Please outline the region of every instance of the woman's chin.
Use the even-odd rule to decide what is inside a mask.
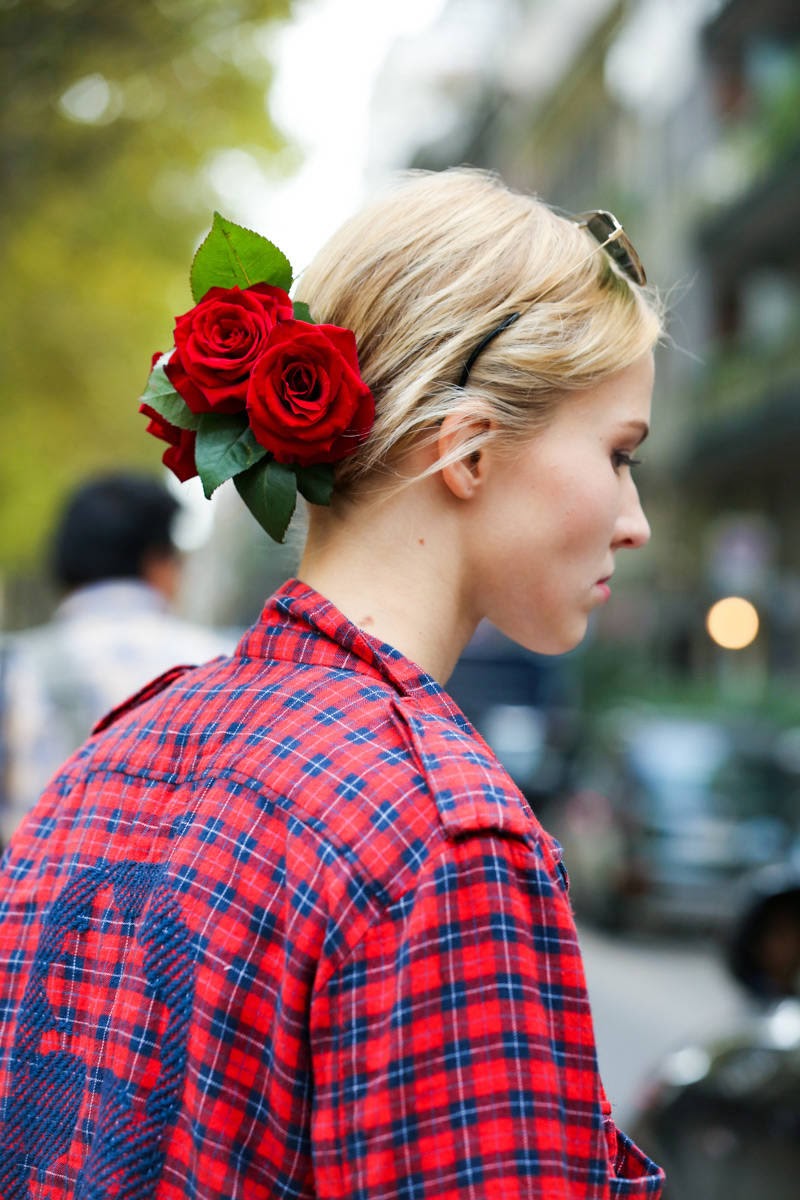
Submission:
[[[557,629],[516,630],[502,629],[504,633],[524,649],[545,656],[556,656],[570,652],[579,646],[584,639],[588,628],[588,618],[584,616],[572,622],[569,626],[565,624]]]

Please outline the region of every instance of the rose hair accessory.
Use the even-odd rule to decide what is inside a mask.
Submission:
[[[230,477],[251,513],[273,539],[282,543],[295,508],[297,491],[314,504],[329,505],[333,489],[335,464],[358,450],[374,423],[374,400],[360,374],[354,333],[347,329],[313,322],[307,305],[289,299],[293,276],[289,260],[268,240],[215,214],[212,228],[194,258],[189,279],[196,306],[175,320],[174,349],[154,357],[146,389],[140,399],[140,411],[149,418],[147,431],[168,444],[162,461],[182,481],[199,474],[207,498]]]

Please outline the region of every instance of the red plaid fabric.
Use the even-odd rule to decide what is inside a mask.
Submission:
[[[362,633],[316,592],[293,580],[274,596],[231,658],[172,672],[104,720],[99,731],[62,769],[12,842],[2,867],[0,915],[0,1198],[214,1200],[323,1197],[373,1200],[658,1197],[662,1172],[614,1128],[600,1082],[582,965],[558,851],[490,752],[438,685],[395,651]]]

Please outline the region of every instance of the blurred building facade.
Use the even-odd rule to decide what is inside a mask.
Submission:
[[[375,169],[408,166],[439,168],[465,162],[498,170],[511,185],[538,192],[569,211],[608,207],[621,217],[669,306],[669,340],[659,353],[654,435],[640,482],[655,534],[651,548],[623,564],[628,584],[605,612],[599,630],[607,643],[634,650],[644,673],[713,682],[757,696],[779,676],[796,680],[800,665],[800,508],[795,502],[800,444],[800,244],[793,234],[800,207],[800,5],[788,0],[570,0],[556,7],[537,0],[450,0],[423,53],[404,43],[387,62],[375,103]],[[713,600],[730,592],[750,598],[762,618],[760,635],[746,651],[720,650],[706,634],[705,615]],[[389,118],[398,91],[414,91],[420,137],[392,139]]]
[[[800,246],[794,232],[800,215],[800,7],[788,0],[730,0],[702,30],[702,49],[718,132],[708,151],[709,162],[727,184],[701,214],[693,232],[699,259],[703,266],[710,324],[710,350],[697,397],[698,420],[688,439],[680,467],[701,512],[711,517],[723,501],[732,518],[711,525],[709,560],[716,589],[736,587],[751,598],[764,617],[765,660],[771,673],[796,676],[800,670],[800,510],[797,504],[800,449]]]

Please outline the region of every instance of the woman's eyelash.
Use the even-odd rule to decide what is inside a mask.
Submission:
[[[615,451],[612,457],[616,467],[623,466],[631,468],[637,466],[642,465],[642,460],[634,457],[628,452],[624,451]]]

